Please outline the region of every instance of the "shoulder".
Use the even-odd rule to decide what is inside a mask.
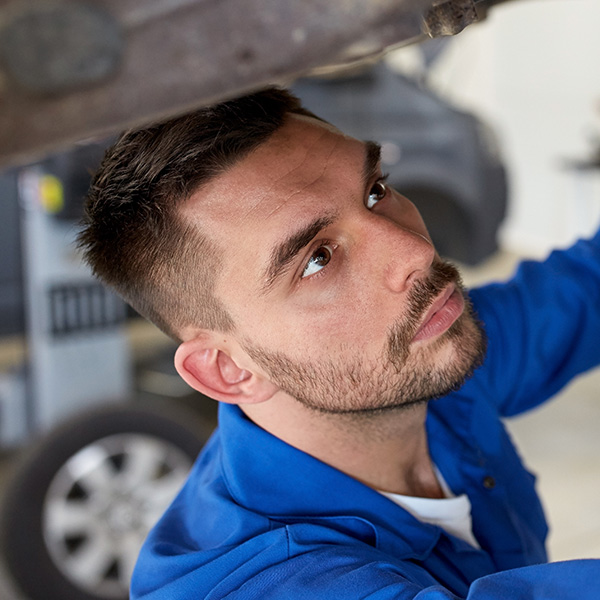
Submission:
[[[422,569],[416,567],[409,562],[391,559],[376,548],[325,526],[302,523],[285,525],[273,523],[273,529],[255,535],[244,542],[207,550],[186,546],[185,542],[165,544],[164,541],[146,548],[138,565],[132,585],[132,600],[157,600],[167,598],[171,600],[199,600],[203,598],[237,600],[256,598],[263,600],[291,600],[303,598],[314,600],[355,600],[358,589],[365,596],[376,598],[386,588],[393,585],[399,598],[404,591],[410,598],[425,586],[436,584],[434,579]],[[160,582],[156,579],[160,571]]]

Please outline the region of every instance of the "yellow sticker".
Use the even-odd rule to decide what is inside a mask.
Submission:
[[[40,199],[41,205],[46,212],[54,214],[60,212],[64,206],[64,191],[62,183],[59,178],[53,175],[43,175],[40,180]]]

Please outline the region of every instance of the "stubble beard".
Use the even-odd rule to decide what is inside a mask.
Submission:
[[[246,341],[244,347],[248,353],[283,391],[311,410],[334,415],[368,416],[391,411],[404,410],[443,396],[461,387],[483,361],[486,348],[486,339],[481,325],[475,315],[470,300],[464,292],[459,273],[451,263],[439,261],[432,265],[430,277],[414,284],[409,296],[407,314],[389,328],[386,347],[378,359],[369,361],[355,352],[353,357],[348,359],[352,349],[342,349],[343,359],[325,357],[317,361],[301,362],[279,352],[272,352]],[[411,343],[425,313],[431,304],[450,283],[454,283],[465,297],[465,309],[457,321],[443,334],[429,344],[411,349]],[[443,353],[445,360],[438,359]]]

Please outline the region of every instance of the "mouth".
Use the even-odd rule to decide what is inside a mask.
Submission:
[[[454,284],[450,284],[434,302],[426,313],[424,318],[421,324],[411,342],[425,341],[438,336],[446,332],[461,315],[464,309],[464,299],[461,293]]]

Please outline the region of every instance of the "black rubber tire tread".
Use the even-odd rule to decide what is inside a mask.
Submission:
[[[105,596],[93,595],[69,582],[53,563],[44,542],[42,528],[43,505],[48,488],[55,474],[68,459],[85,446],[109,435],[132,432],[151,435],[172,443],[194,460],[209,436],[213,425],[205,422],[192,412],[171,403],[167,405],[141,406],[137,404],[111,405],[83,413],[63,423],[28,450],[16,466],[6,486],[0,513],[0,547],[8,572],[29,600],[106,600]]]

